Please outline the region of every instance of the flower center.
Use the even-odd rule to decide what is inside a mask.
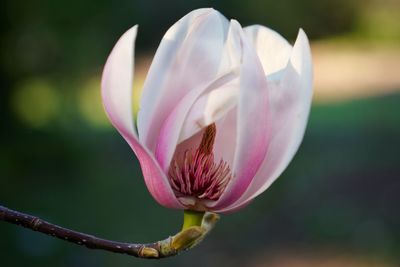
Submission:
[[[232,176],[230,169],[227,163],[221,159],[218,164],[214,162],[214,156],[212,151],[216,133],[216,128],[215,124],[211,124],[204,131],[200,145],[196,150],[187,150],[181,155],[176,155],[171,164],[169,171],[169,177],[170,183],[175,193],[178,198],[185,197],[194,197],[198,199],[211,200],[218,200],[222,194]]]

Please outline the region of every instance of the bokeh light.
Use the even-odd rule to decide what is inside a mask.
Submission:
[[[38,78],[25,81],[18,85],[11,96],[11,104],[12,108],[21,121],[30,127],[39,128],[50,125],[56,119],[58,114],[62,111],[60,108],[61,101],[60,100],[60,95],[50,82],[44,79]]]

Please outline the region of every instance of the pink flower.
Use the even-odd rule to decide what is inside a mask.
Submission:
[[[119,40],[112,51],[105,66],[102,79],[102,95],[105,109],[112,123],[129,144],[139,159],[147,188],[159,204],[170,208],[229,212],[244,206],[270,186],[286,168],[300,145],[306,126],[312,98],[312,63],[308,39],[301,28],[293,47],[276,32],[263,26],[255,25],[243,28],[234,20],[229,21],[214,9],[198,9],[189,13],[172,26],[165,34],[156,53],[145,81],[136,124],[132,112],[132,86],[134,67],[134,47],[137,30],[137,25],[127,31]]]

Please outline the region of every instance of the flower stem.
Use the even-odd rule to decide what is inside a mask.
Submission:
[[[16,211],[0,205],[0,221],[3,221],[14,224],[36,231],[70,242],[92,249],[100,249],[112,252],[126,254],[141,258],[162,258],[176,255],[182,251],[189,249],[197,245],[214,226],[220,217],[216,213],[202,213],[190,212],[184,213],[184,224],[183,230],[171,237],[153,243],[141,244],[121,242],[103,239],[95,236],[61,227],[43,220],[37,217]]]
[[[183,222],[182,231],[188,229],[189,227],[196,226],[201,226],[201,225],[205,212],[202,212],[190,210],[184,210],[184,218]]]

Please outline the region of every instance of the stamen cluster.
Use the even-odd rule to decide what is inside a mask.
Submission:
[[[184,153],[182,164],[179,164],[176,158],[173,161],[169,170],[169,178],[172,187],[178,197],[185,196],[191,196],[199,199],[218,200],[231,178],[231,172],[227,163],[221,159],[217,165],[214,161],[214,156],[212,153],[208,154],[203,152],[200,148],[195,151],[188,150]]]

